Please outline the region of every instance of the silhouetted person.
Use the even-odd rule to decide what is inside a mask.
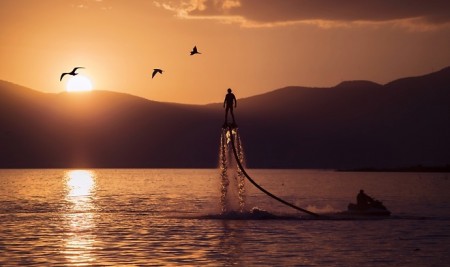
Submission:
[[[374,200],[371,197],[364,193],[364,190],[361,189],[357,196],[357,204],[358,208],[362,209],[366,209],[372,204]]]
[[[235,121],[233,110],[233,105],[235,109],[237,106],[237,101],[235,95],[233,94],[231,89],[230,88],[227,90],[228,92],[225,97],[224,103],[223,105],[225,109],[225,121],[224,125],[227,125],[228,121],[228,112],[230,112],[232,117],[233,123],[234,126],[236,124]]]

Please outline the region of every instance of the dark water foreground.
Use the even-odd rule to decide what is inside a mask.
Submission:
[[[434,173],[354,173],[323,171],[274,170],[248,170],[257,181],[267,189],[297,205],[328,216],[343,210],[361,188],[386,204],[393,214],[390,218],[344,218],[332,216],[325,219],[315,219],[275,202],[246,183],[245,188],[245,203],[243,212],[239,212],[240,204],[237,209],[222,214],[220,170],[103,170],[0,170],[0,266],[165,266],[169,265],[208,266],[448,266],[450,246],[450,180],[448,174]],[[228,197],[239,198],[239,189],[234,193],[230,187]],[[250,212],[255,206],[263,212],[256,215]]]

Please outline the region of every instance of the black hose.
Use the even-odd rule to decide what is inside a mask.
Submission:
[[[295,209],[317,217],[321,217],[320,215],[307,210],[299,207],[284,200],[274,195],[263,188],[259,185],[247,174],[240,161],[234,144],[234,139],[231,125],[230,127],[229,125],[228,130],[230,134],[231,141],[233,153],[237,162],[238,165],[242,172],[251,183],[261,191],[263,192],[274,199],[290,207]]]

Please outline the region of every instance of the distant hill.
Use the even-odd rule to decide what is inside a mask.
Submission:
[[[238,107],[235,112],[249,168],[393,168],[418,165],[431,166],[450,164],[450,67],[437,72],[418,77],[404,78],[382,85],[367,81],[347,81],[330,88],[287,87],[264,94],[238,100]],[[46,94],[0,80],[0,168],[95,167],[127,168],[142,167],[181,168],[217,167],[219,140],[223,118],[222,103],[203,105],[188,105],[157,102],[122,93],[95,91],[87,93],[72,93]]]

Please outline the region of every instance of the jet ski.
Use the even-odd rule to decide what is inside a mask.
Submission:
[[[374,200],[370,202],[367,206],[361,207],[356,204],[352,203],[348,203],[348,210],[342,213],[350,215],[371,216],[390,216],[391,212],[385,207],[381,201],[377,200],[374,199]]]

